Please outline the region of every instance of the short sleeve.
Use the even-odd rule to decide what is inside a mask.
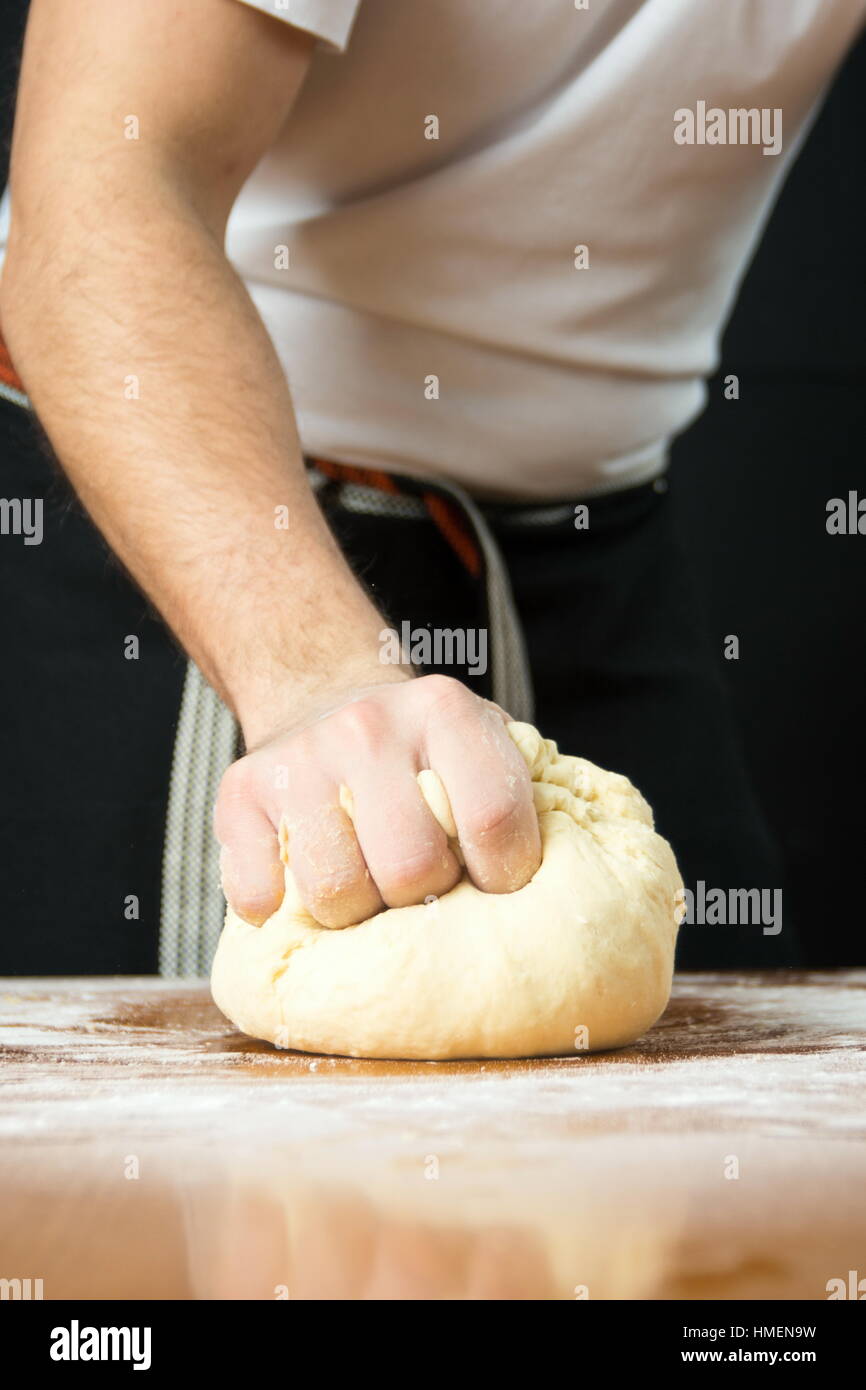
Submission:
[[[286,23],[315,35],[325,47],[337,52],[344,51],[348,43],[355,17],[363,0],[240,0],[245,4]]]

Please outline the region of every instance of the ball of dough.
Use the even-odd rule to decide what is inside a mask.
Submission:
[[[428,1059],[528,1057],[610,1049],[633,1042],[659,1017],[669,998],[682,881],[670,845],[654,831],[650,807],[626,778],[564,754],[528,724],[511,724],[508,729],[530,768],[543,845],[542,863],[531,881],[513,894],[484,894],[465,877],[451,892],[427,904],[386,910],[357,925],[337,930],[321,927],[304,908],[288,866],[283,904],[261,927],[248,925],[229,908],[212,971],[212,995],[220,1008],[242,1031],[288,1049],[371,1058]],[[440,780],[428,771],[418,780],[439,822],[454,827]]]

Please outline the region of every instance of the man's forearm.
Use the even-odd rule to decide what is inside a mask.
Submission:
[[[10,350],[56,453],[96,524],[204,672],[237,712],[250,740],[289,717],[294,704],[314,700],[330,687],[388,678],[377,660],[378,615],[355,581],[325,525],[306,481],[288,388],[265,329],[215,237],[184,195],[154,176],[112,193],[102,178],[57,199],[35,228],[24,224],[13,238],[0,295],[0,314]]]

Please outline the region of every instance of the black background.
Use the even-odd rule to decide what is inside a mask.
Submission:
[[[723,343],[723,367],[710,384],[709,409],[675,447],[671,492],[702,580],[710,630],[717,634],[721,664],[738,712],[749,763],[759,797],[785,852],[790,895],[811,966],[863,963],[865,954],[862,875],[866,855],[862,784],[866,779],[865,692],[866,677],[866,536],[828,536],[825,504],[853,489],[866,497],[866,375],[864,365],[866,211],[863,146],[866,129],[866,41],[853,49],[789,178],[746,279]],[[740,661],[722,660],[722,636],[740,635]],[[723,377],[732,371],[740,377],[740,400],[724,400]]]

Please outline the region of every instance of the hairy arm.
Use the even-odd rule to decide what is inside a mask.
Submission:
[[[223,247],[226,218],[243,183],[286,121],[309,64],[312,38],[232,0],[33,0],[26,37],[12,156],[12,232],[0,290],[0,315],[10,351],[59,459],[97,526],[239,719],[252,754],[231,769],[216,808],[226,890],[244,915],[261,920],[279,903],[282,881],[276,833],[282,820],[291,829],[292,861],[312,911],[330,926],[356,921],[387,903],[418,901],[452,886],[460,868],[418,792],[414,773],[437,757],[446,776],[470,871],[487,888],[517,887],[538,863],[538,834],[525,770],[498,717],[454,681],[447,690],[379,662],[381,619],[345,564],[307,485],[289,391],[269,338]],[[355,792],[355,825],[337,804],[343,782]],[[291,768],[291,787],[277,791],[276,766]],[[476,793],[464,770],[474,756],[482,791]],[[351,715],[319,717],[351,699]],[[274,526],[277,507],[288,513],[288,530]],[[487,760],[477,761],[482,722]],[[314,722],[315,736],[296,732]]]
[[[288,387],[262,323],[223,251],[224,226],[235,195],[287,116],[310,61],[311,38],[230,0],[147,0],[88,0],[84,5],[34,0],[25,46],[12,163],[13,226],[0,303],[3,327],[12,354],[54,448],[93,519],[255,741],[299,703],[328,686],[385,678],[376,658],[379,618],[354,581],[326,528],[306,482]],[[288,507],[289,531],[275,527],[276,507]]]

